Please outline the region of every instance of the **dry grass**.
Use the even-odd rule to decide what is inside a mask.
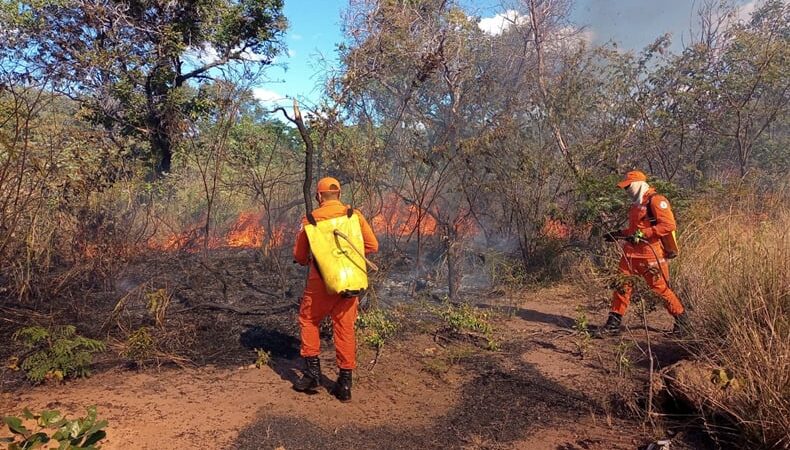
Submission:
[[[740,429],[750,448],[790,448],[790,292],[790,209],[783,203],[784,193],[776,195],[756,198],[750,195],[742,195],[729,206],[713,199],[707,208],[702,203],[696,211],[699,217],[690,221],[681,240],[681,256],[678,260],[675,282],[681,296],[692,308],[693,329],[687,344],[698,360],[733,371],[741,385],[725,404],[715,404],[716,409],[730,417]]]

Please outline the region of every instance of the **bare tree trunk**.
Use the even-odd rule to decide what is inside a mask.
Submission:
[[[447,232],[446,248],[447,254],[448,282],[448,298],[454,302],[458,301],[460,297],[460,292],[461,282],[463,275],[461,265],[462,259],[460,250],[461,246],[456,231],[452,225],[447,225]]]
[[[294,117],[293,121],[296,125],[304,143],[306,152],[305,157],[305,177],[303,187],[303,192],[306,214],[309,214],[312,210],[312,176],[314,148],[314,144],[308,130],[305,126],[299,109],[298,102],[294,99],[293,103]]]
[[[551,104],[550,96],[546,79],[544,55],[543,54],[543,47],[544,31],[542,22],[548,16],[547,9],[551,7],[550,3],[529,0],[530,17],[536,54],[538,70],[538,82],[539,88],[547,114],[548,122],[557,145],[568,166],[576,177],[579,178],[580,170],[573,157],[566,143],[558,120]],[[540,8],[537,6],[540,2]]]

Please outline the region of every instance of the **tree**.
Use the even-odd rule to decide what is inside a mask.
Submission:
[[[82,103],[92,114],[92,120],[119,134],[142,136],[148,143],[157,174],[170,171],[175,142],[184,129],[178,122],[179,117],[191,117],[209,112],[205,97],[194,85],[223,78],[226,72],[240,65],[256,73],[273,62],[273,58],[281,49],[281,38],[286,26],[281,0],[105,0],[75,0],[61,1],[3,0],[0,25],[7,39],[0,46],[0,60],[24,61],[26,65],[19,77],[45,79],[50,88],[66,94]]]
[[[449,298],[459,299],[463,245],[468,231],[475,227],[475,210],[481,204],[478,197],[483,192],[469,181],[476,179],[478,151],[472,144],[483,130],[493,127],[496,103],[487,100],[496,84],[487,74],[497,63],[489,54],[490,46],[477,25],[453,2],[436,0],[401,2],[381,0],[358,2],[347,26],[349,41],[342,56],[346,69],[338,81],[335,98],[341,98],[360,130],[376,130],[377,135],[371,142],[381,141],[378,151],[390,160],[388,187],[406,203],[415,207],[418,213],[416,231],[419,243],[421,219],[429,215],[437,224],[447,263]]]

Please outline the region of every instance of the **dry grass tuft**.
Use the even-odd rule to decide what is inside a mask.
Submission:
[[[677,274],[674,283],[684,301],[691,306],[693,327],[687,343],[693,354],[701,361],[732,372],[739,382],[737,391],[724,403],[709,398],[713,408],[730,417],[740,429],[750,448],[790,448],[790,343],[790,209],[782,200],[785,196],[780,194],[756,199],[750,195],[743,196],[728,206],[714,202],[710,208],[700,207],[701,216],[690,221],[681,240],[681,256],[676,264]]]

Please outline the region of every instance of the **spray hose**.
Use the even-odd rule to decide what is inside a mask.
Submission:
[[[378,266],[367,258],[351,241],[347,235],[341,231],[336,228],[333,232],[335,236],[337,236],[345,240],[356,253],[363,258],[372,271],[379,271]]]
[[[661,264],[661,260],[653,248],[646,239],[639,237],[635,239],[636,243],[641,242],[647,244],[647,246],[650,250],[653,255],[657,265],[658,270],[660,274],[668,288],[670,288],[669,281],[665,275],[662,269]],[[621,251],[622,256],[626,259],[629,268],[631,268],[630,259],[625,254],[621,247],[618,244],[618,247]],[[624,236],[607,233],[610,237],[616,239],[625,238]]]
[[[668,289],[670,288],[669,281],[665,275],[663,270],[661,266],[661,261],[657,254],[653,248],[645,239],[640,238],[636,241],[646,243],[648,247],[652,253],[656,261],[658,270],[662,278],[663,278]]]

